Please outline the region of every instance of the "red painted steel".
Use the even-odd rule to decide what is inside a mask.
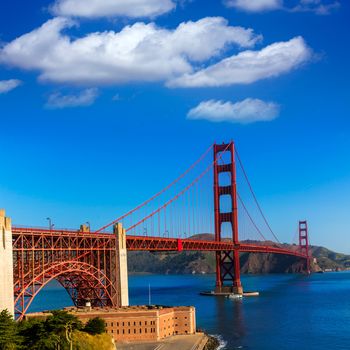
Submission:
[[[33,300],[43,287],[53,279],[58,280],[66,289],[71,296],[75,305],[82,306],[89,300],[93,306],[119,306],[119,271],[116,235],[108,234],[93,234],[74,231],[47,230],[28,228],[19,228],[13,227],[14,286],[15,308],[16,315],[20,320],[28,309]]]
[[[299,221],[299,244],[301,252],[306,256],[306,270],[309,274],[311,271],[311,257],[309,249],[308,227],[307,221]]]
[[[43,287],[53,279],[57,279],[70,295],[75,305],[82,306],[89,300],[92,306],[120,306],[120,289],[118,255],[118,241],[115,234],[104,233],[99,230],[95,232],[85,232],[70,230],[66,230],[13,227],[14,290],[15,304],[15,312],[18,318],[22,318],[30,306],[33,300]],[[146,236],[139,236],[127,235],[126,240],[127,249],[131,251],[211,251],[216,253],[216,287],[218,291],[228,288],[234,291],[242,291],[240,277],[239,252],[284,254],[306,259],[306,270],[310,272],[310,258],[307,221],[299,221],[299,245],[292,249],[272,243],[254,244],[239,242],[238,225],[235,155],[235,148],[233,142],[228,144],[214,145],[214,162],[207,168],[185,188],[168,202],[131,227],[135,227],[154,214],[167,207],[168,204],[177,199],[213,167],[214,173],[214,203],[215,233],[214,240],[207,240],[155,237],[151,234]],[[231,204],[231,212],[222,212],[220,206],[220,199],[222,195],[230,196]],[[230,223],[232,230],[232,237],[228,240],[224,240],[222,236],[222,223]],[[219,177],[220,173],[228,173],[231,179],[229,186],[220,186]],[[230,153],[230,164],[219,164],[224,158],[224,153]],[[193,169],[197,162],[189,168]],[[228,287],[224,282],[229,282]]]
[[[212,144],[201,156],[201,157],[196,160],[188,169],[172,182],[160,191],[136,207],[126,213],[120,217],[105,225],[95,232],[99,233],[103,231],[107,228],[118,222],[120,222],[125,218],[146,205],[176,184],[177,183],[199,164],[205,157],[212,148],[213,146]]]
[[[222,223],[230,223],[232,232],[232,236],[233,246],[239,245],[238,228],[237,191],[236,186],[236,178],[235,155],[234,145],[232,141],[228,144],[214,145],[214,201],[215,223],[215,241],[221,241],[222,237]],[[229,286],[233,291],[241,293],[242,289],[240,277],[239,252],[236,248],[224,251],[220,250],[216,251],[216,291],[221,292],[228,286],[225,286],[225,282],[229,282]],[[222,212],[220,206],[220,197],[225,195],[231,197],[231,212]],[[227,172],[230,176],[230,186],[222,186],[219,182],[219,174]],[[219,164],[219,154],[221,153],[220,158],[224,158],[221,155],[228,152],[230,153],[230,163]]]
[[[68,291],[75,305],[84,305],[86,301],[90,301],[94,306],[119,305],[119,288],[117,254],[117,240],[115,234],[105,233],[83,233],[79,231],[67,230],[46,230],[34,228],[25,228],[13,227],[14,286],[15,310],[17,317],[22,318],[35,297],[45,285],[55,278]],[[231,241],[217,241],[137,236],[128,235],[126,239],[127,249],[131,251],[196,251],[229,252],[234,252],[237,263],[239,252],[270,253],[295,256],[301,258],[308,259],[307,246],[308,240],[302,251],[286,249],[279,246],[238,243]],[[225,257],[225,261],[232,258],[232,254]]]

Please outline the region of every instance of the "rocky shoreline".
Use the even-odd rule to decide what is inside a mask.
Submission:
[[[220,348],[221,343],[218,338],[207,334],[206,335],[208,339],[203,349],[204,350],[216,350]]]

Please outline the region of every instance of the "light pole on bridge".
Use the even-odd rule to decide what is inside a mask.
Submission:
[[[52,230],[54,226],[54,224],[52,224],[52,221],[50,217],[45,218],[48,220],[49,224],[49,230]]]

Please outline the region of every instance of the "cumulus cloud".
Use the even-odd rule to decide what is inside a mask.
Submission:
[[[94,88],[90,88],[85,90],[78,94],[74,95],[64,95],[60,93],[54,93],[50,95],[46,104],[46,107],[52,109],[57,109],[71,107],[75,107],[88,106],[92,105],[95,101],[98,95],[98,90]]]
[[[340,6],[339,2],[334,0],[307,0],[289,1],[287,6],[283,0],[225,0],[224,4],[228,7],[248,12],[260,12],[276,10],[283,10],[291,12],[312,12],[323,15],[328,14],[334,9]]]
[[[14,89],[23,83],[19,80],[15,79],[10,79],[8,80],[0,80],[0,94],[3,94],[8,92]]]
[[[91,18],[120,16],[124,16],[133,18],[142,17],[155,17],[168,12],[175,8],[176,4],[171,0],[57,0],[51,10],[55,15]]]
[[[235,123],[250,123],[260,121],[270,121],[278,117],[280,109],[279,105],[273,102],[265,102],[259,99],[246,98],[245,100],[234,103],[229,101],[225,102],[220,100],[210,100],[201,102],[199,105],[189,111],[187,115],[188,119],[195,119],[193,120],[204,119],[213,122],[221,122],[223,121]]]
[[[38,28],[14,40],[3,47],[0,51],[0,62],[25,69],[40,71],[40,80],[45,80],[65,83],[86,84],[117,84],[135,81],[163,81],[193,71],[193,65],[204,62],[220,55],[224,50],[233,45],[243,48],[252,47],[261,39],[260,35],[254,34],[253,30],[240,27],[229,26],[227,21],[220,17],[208,17],[194,22],[190,21],[182,23],[174,30],[165,29],[158,27],[153,23],[146,24],[141,22],[126,26],[119,32],[111,31],[91,33],[81,38],[73,39],[61,32],[75,23],[66,18],[59,17],[48,21]]]
[[[310,59],[312,55],[309,47],[307,46],[302,37],[296,37],[286,42],[280,42],[272,44],[259,51],[254,51],[248,50],[224,59],[217,63],[194,73],[186,73],[182,76],[172,80],[167,84],[172,87],[204,87],[227,86],[235,84],[248,84],[259,80],[278,76],[288,72],[298,67]]]

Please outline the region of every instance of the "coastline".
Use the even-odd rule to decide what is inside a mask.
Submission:
[[[204,347],[203,346],[203,350],[219,350],[224,349],[227,343],[224,341],[220,335],[212,335],[205,333],[206,337],[207,337],[207,341]]]

